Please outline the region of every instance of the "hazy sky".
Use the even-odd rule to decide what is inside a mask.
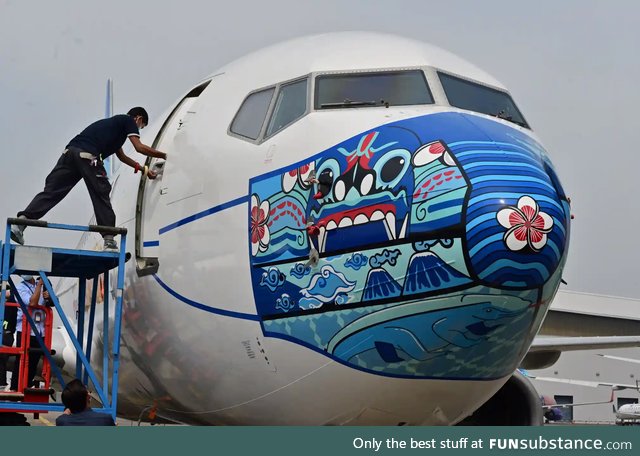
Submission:
[[[146,106],[153,120],[192,85],[227,62],[266,45],[302,35],[333,31],[362,30],[393,33],[429,42],[453,52],[488,71],[505,84],[552,157],[567,194],[572,197],[575,216],[566,278],[572,290],[640,298],[639,234],[640,226],[640,204],[636,198],[640,158],[634,139],[640,130],[636,112],[640,104],[640,55],[636,47],[640,44],[640,3],[628,1],[522,1],[336,0],[298,1],[287,0],[222,2],[206,1],[58,1],[0,0],[0,127],[1,179],[0,220],[16,215],[43,186],[44,179],[69,139],[104,113],[104,91],[107,77],[115,79],[115,112],[124,112],[133,105]],[[84,184],[80,184],[46,219],[84,224],[92,210]]]

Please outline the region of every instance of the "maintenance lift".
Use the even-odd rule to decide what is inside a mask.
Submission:
[[[119,356],[126,255],[126,229],[122,228],[92,225],[82,226],[53,223],[17,218],[8,218],[4,242],[0,242],[0,265],[2,285],[0,299],[0,322],[4,322],[5,306],[19,306],[23,313],[22,338],[21,347],[0,347],[0,354],[18,355],[19,369],[18,391],[12,392],[0,392],[0,413],[33,413],[36,418],[41,413],[65,411],[64,405],[55,401],[55,392],[51,387],[51,374],[55,375],[63,390],[66,384],[61,371],[54,359],[55,351],[52,346],[53,313],[51,307],[29,306],[20,298],[11,275],[34,275],[44,282],[42,290],[48,292],[59,319],[76,351],[75,376],[94,391],[102,406],[93,410],[109,413],[115,421],[118,389]],[[120,235],[120,250],[116,252],[21,245],[10,244],[11,225],[16,225],[83,232],[94,232],[111,235]],[[102,325],[103,355],[100,379],[90,363],[99,287],[103,292]],[[55,292],[50,277],[77,279],[77,311],[70,301],[63,306]],[[40,349],[44,355],[42,377],[44,381],[34,385],[28,385],[28,357]],[[117,281],[115,293],[115,309],[111,316],[109,306],[109,271],[117,267]],[[33,328],[39,347],[29,347],[29,328]],[[44,331],[43,338],[36,328],[36,320],[40,321],[44,313]],[[18,303],[7,303],[6,295],[8,290],[12,291]],[[87,307],[87,280],[92,280],[91,297]],[[3,334],[3,325],[0,324],[0,342]],[[89,312],[87,325],[85,320],[87,308]],[[103,288],[99,286],[100,275],[103,281]],[[73,319],[69,319],[68,314],[74,312]],[[73,375],[67,367],[68,378]],[[71,323],[76,320],[75,330]]]

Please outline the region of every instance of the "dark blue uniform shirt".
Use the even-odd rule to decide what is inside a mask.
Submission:
[[[67,415],[60,415],[56,420],[56,426],[116,426],[111,416],[106,413],[96,412],[89,408],[84,410],[84,411]]]
[[[74,147],[90,153],[94,155],[99,156],[103,159],[117,152],[122,147],[128,136],[140,136],[138,128],[132,116],[121,114],[110,118],[97,121],[88,126],[79,134],[70,141],[67,147]]]

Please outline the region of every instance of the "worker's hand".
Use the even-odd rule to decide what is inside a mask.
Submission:
[[[157,173],[152,170],[148,170],[147,175],[148,179],[152,180],[156,179],[157,175]]]
[[[69,408],[65,408],[64,412],[62,413],[65,415],[71,415],[71,412]]]

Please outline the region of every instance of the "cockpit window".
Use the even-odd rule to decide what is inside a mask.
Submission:
[[[307,78],[281,86],[276,99],[275,104],[271,118],[267,128],[266,135],[268,137],[274,134],[304,115],[307,109]]]
[[[328,109],[361,107],[430,104],[434,102],[422,70],[409,70],[407,71],[397,71],[347,74],[330,74],[316,76],[314,109]]]
[[[442,72],[437,72],[450,105],[456,107],[497,117],[510,121],[528,129],[528,124],[516,106],[509,94],[483,85],[462,79]]]
[[[242,104],[233,121],[230,128],[231,132],[254,140],[258,138],[262,129],[271,101],[275,88],[273,87],[249,95]]]

